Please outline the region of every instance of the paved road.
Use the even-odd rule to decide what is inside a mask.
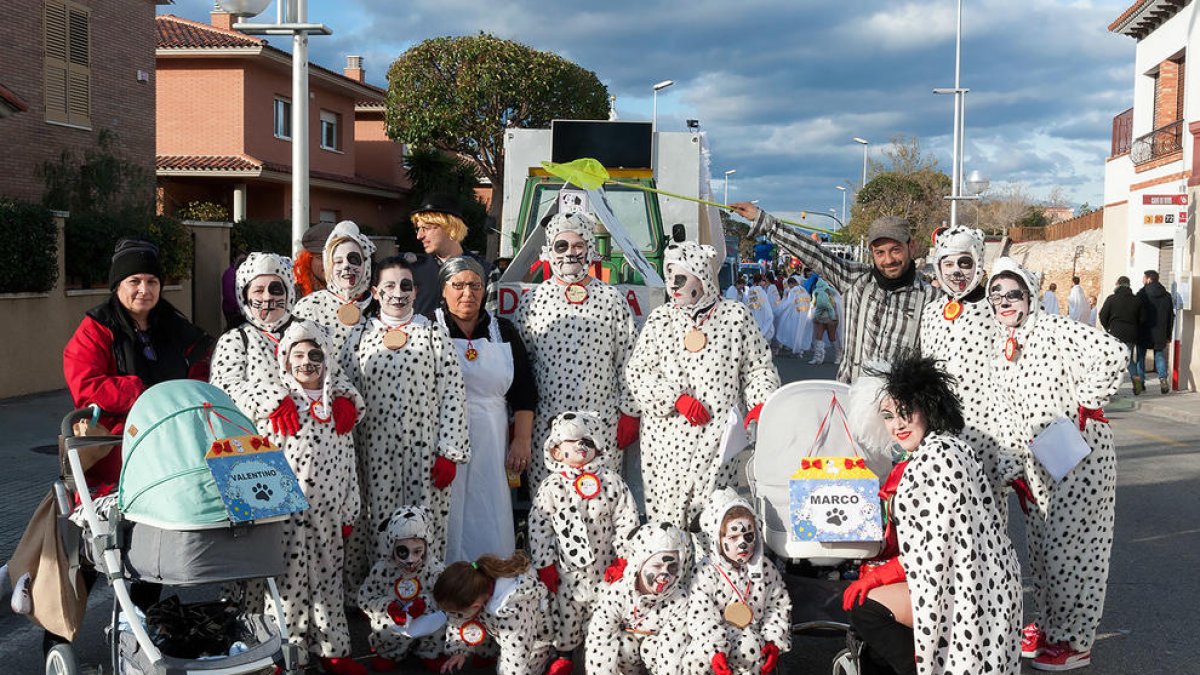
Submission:
[[[1200,567],[1200,442],[1200,425],[1145,416],[1135,412],[1110,412],[1118,442],[1119,470],[1116,539],[1105,615],[1093,656],[1092,675],[1121,675],[1146,672],[1169,674],[1200,672],[1195,652],[1200,626],[1200,585],[1194,581]],[[45,491],[55,472],[53,459],[29,449],[54,442],[58,418],[70,404],[61,393],[0,403],[0,460],[6,470],[0,472],[0,489],[6,498],[0,508],[0,555],[6,558],[19,537],[26,518]],[[40,633],[20,617],[0,617],[0,673],[40,673]],[[783,663],[788,674],[828,673],[830,661],[841,645],[836,637],[798,637]],[[111,597],[106,588],[93,595],[87,625],[78,643],[81,653],[93,663],[105,658],[101,635]],[[813,368],[794,358],[776,360],[785,382],[801,379],[830,379],[836,374],[831,364]],[[365,653],[364,625],[355,624],[356,642]],[[1019,526],[1011,529],[1019,550],[1024,548]],[[405,668],[404,673],[419,673],[417,668]]]

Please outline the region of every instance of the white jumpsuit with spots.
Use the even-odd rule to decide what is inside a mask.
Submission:
[[[329,331],[334,348],[340,352],[348,337],[354,328],[366,324],[369,320],[366,316],[366,310],[370,304],[370,296],[353,304],[362,312],[357,324],[349,325],[345,324],[338,319],[337,312],[345,303],[329,290],[320,289],[302,298],[297,302],[294,313],[296,317],[312,320],[326,327]]]
[[[377,319],[356,328],[347,339],[341,357],[344,369],[353,384],[362,392],[366,406],[356,432],[360,481],[365,495],[365,510],[350,542],[346,571],[349,588],[356,591],[371,563],[385,552],[379,549],[378,525],[393,514],[401,504],[423,505],[431,511],[429,550],[437,559],[444,557],[450,491],[434,487],[431,474],[437,456],[462,466],[470,459],[464,384],[456,351],[445,329],[418,315],[403,330],[410,336],[404,347],[393,351],[382,344],[386,329]]]
[[[549,631],[547,590],[530,569],[515,577],[503,577],[496,580],[493,595],[479,615],[470,620],[450,612],[446,629],[446,653],[451,656],[465,652],[478,652],[492,642],[499,647],[499,657],[496,666],[496,675],[541,675],[548,663],[552,650]],[[471,620],[483,626],[484,644],[470,645],[464,638],[476,638],[469,628],[463,628]]]

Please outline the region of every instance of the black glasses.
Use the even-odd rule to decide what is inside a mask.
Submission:
[[[988,300],[994,305],[998,305],[1004,302],[1018,302],[1025,299],[1027,296],[1026,292],[1018,289],[1014,289],[1002,294],[998,293],[993,293],[988,296]]]
[[[477,282],[452,282],[449,284],[453,290],[460,292],[465,289],[469,289],[477,292],[483,289],[483,285],[481,282],[475,281]]]

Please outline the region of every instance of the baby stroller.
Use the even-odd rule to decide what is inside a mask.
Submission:
[[[273,576],[284,572],[280,523],[286,516],[242,523],[233,522],[205,458],[215,441],[254,432],[254,425],[221,390],[203,382],[185,380],[162,383],[144,392],[127,416],[124,436],[75,436],[75,423],[100,416],[96,407],[72,411],[61,424],[69,470],[55,487],[61,513],[70,513],[68,495],[78,490],[84,528],[60,528],[63,538],[82,539],[82,549],[99,574],[109,579],[114,593],[112,620],[108,630],[112,672],[119,674],[185,675],[207,673],[235,674],[269,672],[279,665],[288,673],[299,673],[296,650],[287,644],[287,629],[281,609],[273,617],[237,608],[226,601],[182,603],[175,597],[147,609],[144,615],[129,595],[132,581],[182,588],[264,579],[277,608],[281,606]],[[97,501],[90,497],[79,450],[123,442],[122,472],[117,495]],[[218,640],[220,653],[179,654],[179,646],[195,647],[194,633],[168,635],[164,625],[154,623],[155,617],[178,618],[191,630],[201,623],[209,628],[206,645]],[[47,655],[46,673],[70,675],[80,672],[73,646],[60,643]]]
[[[793,603],[793,634],[844,635],[848,646],[836,655],[833,667],[833,675],[858,675],[859,641],[849,629],[848,618],[841,606],[841,596],[846,584],[840,578],[839,568],[849,562],[872,557],[880,551],[881,541],[845,541],[834,543],[798,540],[793,533],[790,479],[805,458],[862,456],[862,451],[852,439],[843,407],[849,398],[849,386],[836,381],[811,380],[791,383],[780,388],[766,401],[760,415],[755,451],[746,469],[750,490],[763,521],[765,545],[781,565]],[[889,466],[885,460],[863,457],[876,476],[885,475]],[[796,616],[804,616],[806,620],[796,621]]]

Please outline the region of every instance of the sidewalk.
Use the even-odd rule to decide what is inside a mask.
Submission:
[[[1135,411],[1142,415],[1169,420],[1184,424],[1200,424],[1200,393],[1189,391],[1173,391],[1165,395],[1159,393],[1157,380],[1153,380],[1144,393],[1134,397],[1131,384],[1127,381],[1123,382],[1116,396],[1105,409],[1115,412]]]

